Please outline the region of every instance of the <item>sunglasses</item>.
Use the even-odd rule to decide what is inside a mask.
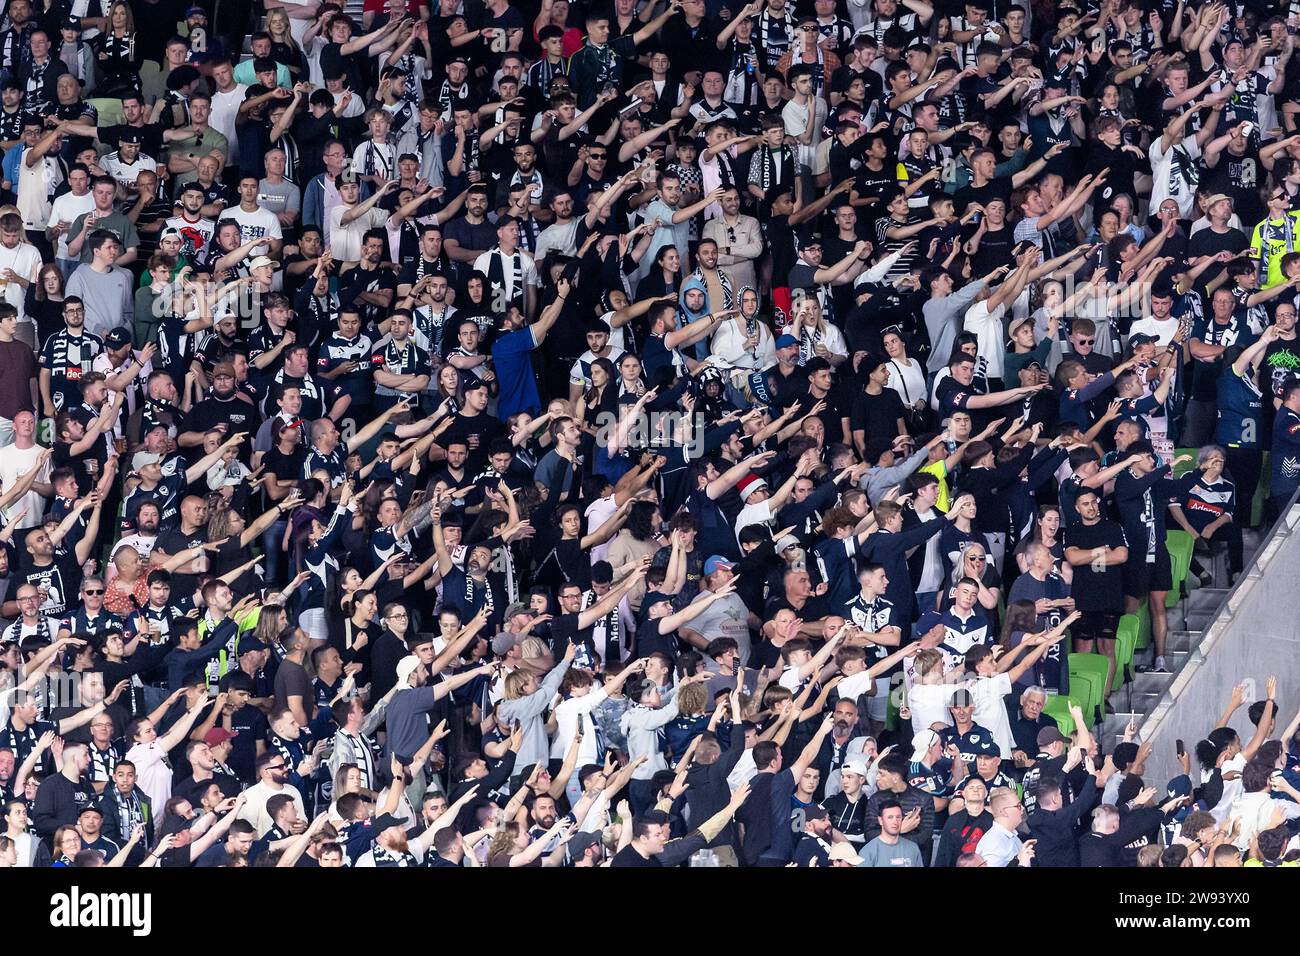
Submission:
[[[1090,345],[1095,343],[1095,339],[1091,338],[1082,338],[1078,340],[1080,344],[1088,344]]]
[[[86,596],[99,595],[103,595],[106,590],[102,589],[88,589],[83,592]]]

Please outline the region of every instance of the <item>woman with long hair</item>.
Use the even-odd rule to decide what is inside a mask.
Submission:
[[[887,386],[898,394],[905,410],[909,433],[915,435],[928,431],[928,394],[926,386],[926,371],[921,362],[909,357],[901,328],[892,325],[882,332],[881,343],[891,371]]]
[[[332,615],[329,624],[329,643],[336,648],[345,663],[359,663],[363,666],[356,678],[358,686],[364,686],[369,683],[371,652],[381,633],[381,628],[378,622],[379,603],[374,591],[361,587],[354,592],[342,607],[343,615]]]
[[[123,0],[116,0],[109,9],[106,29],[91,41],[101,79],[97,87],[97,94],[101,97],[115,96],[119,97],[129,92],[140,93],[139,75],[141,59],[137,47],[133,14],[130,5]]]
[[[270,58],[283,65],[289,70],[293,82],[304,78],[307,66],[303,52],[292,34],[290,20],[285,9],[276,7],[268,10],[266,18],[266,31],[271,39]]]
[[[45,263],[38,271],[36,281],[29,285],[24,306],[26,314],[34,321],[38,347],[42,347],[49,336],[63,329],[63,303],[65,296],[65,279],[57,263]]]
[[[1034,635],[1037,631],[1037,615],[1035,604],[1029,601],[1014,601],[1007,605],[1005,621],[1000,630],[999,644],[1007,654],[1020,645],[1025,637]],[[1016,684],[1018,697],[1028,686],[1058,686],[1057,675],[1045,673],[1046,659],[1040,659],[1033,668],[1023,674]]]
[[[260,582],[253,573],[252,566],[263,559],[253,554],[251,546],[279,519],[303,502],[295,492],[288,497],[275,505],[249,524],[240,509],[225,503],[211,504],[209,510],[208,541],[222,543],[211,559],[210,572],[219,576],[243,569],[231,584],[236,593],[246,594],[257,588]]]
[[[487,853],[487,863],[488,867],[558,866],[563,857],[561,851],[569,839],[565,832],[569,826],[568,821],[561,816],[548,831],[535,839],[530,839],[528,830],[515,821],[507,822],[493,837]],[[544,862],[541,858],[543,851],[556,842]]]
[[[637,285],[636,293],[638,301],[665,296],[670,294],[675,295],[680,292],[682,280],[682,263],[676,246],[669,244],[660,248],[655,256],[654,263],[646,276]]]
[[[950,578],[951,583],[947,591],[941,592],[939,610],[945,611],[952,607],[957,586],[966,577],[978,583],[978,606],[989,622],[989,633],[998,631],[1000,620],[998,607],[1002,582],[998,571],[989,560],[987,548],[977,540],[971,540],[961,544],[960,558],[954,565]]]
[[[849,356],[847,344],[841,331],[827,320],[816,296],[795,294],[792,298],[793,319],[781,333],[793,336],[800,344],[800,365],[819,355],[836,367],[847,360]]]
[[[1068,585],[1072,580],[1074,567],[1064,560],[1064,547],[1061,534],[1062,528],[1061,510],[1057,505],[1047,504],[1039,507],[1033,527],[1028,535],[1018,543],[1014,553],[1019,571],[1024,574],[1029,568],[1029,560],[1026,551],[1030,545],[1036,543],[1041,544],[1051,552],[1054,561],[1053,570]]]

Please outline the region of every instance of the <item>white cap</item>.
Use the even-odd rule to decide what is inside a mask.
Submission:
[[[844,762],[840,768],[841,774],[846,772],[855,774],[865,779],[868,775],[868,767],[866,762],[861,759],[851,759]]]
[[[407,655],[400,660],[396,667],[396,676],[398,687],[405,687],[408,683],[410,675],[420,667],[421,663],[418,657],[414,655]]]

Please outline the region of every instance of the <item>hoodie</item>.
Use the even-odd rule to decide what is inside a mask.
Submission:
[[[637,704],[629,708],[622,716],[620,726],[627,739],[629,758],[633,760],[643,755],[649,759],[634,770],[632,779],[649,780],[659,771],[668,769],[663,753],[660,730],[679,714],[676,698],[679,687],[675,685],[660,708],[651,708]]]
[[[679,305],[679,327],[683,328],[709,315],[711,311],[708,292],[706,285],[698,276],[693,275],[685,280],[678,295]],[[704,303],[700,310],[696,311],[691,310],[687,305],[686,294],[693,290],[698,290],[704,295]],[[693,349],[694,358],[701,361],[709,355],[709,341],[707,337],[694,344]]]

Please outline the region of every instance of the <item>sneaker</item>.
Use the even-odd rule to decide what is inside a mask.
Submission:
[[[1152,673],[1171,673],[1166,666],[1165,658],[1162,656],[1157,656],[1155,660],[1154,664],[1150,671]]]

